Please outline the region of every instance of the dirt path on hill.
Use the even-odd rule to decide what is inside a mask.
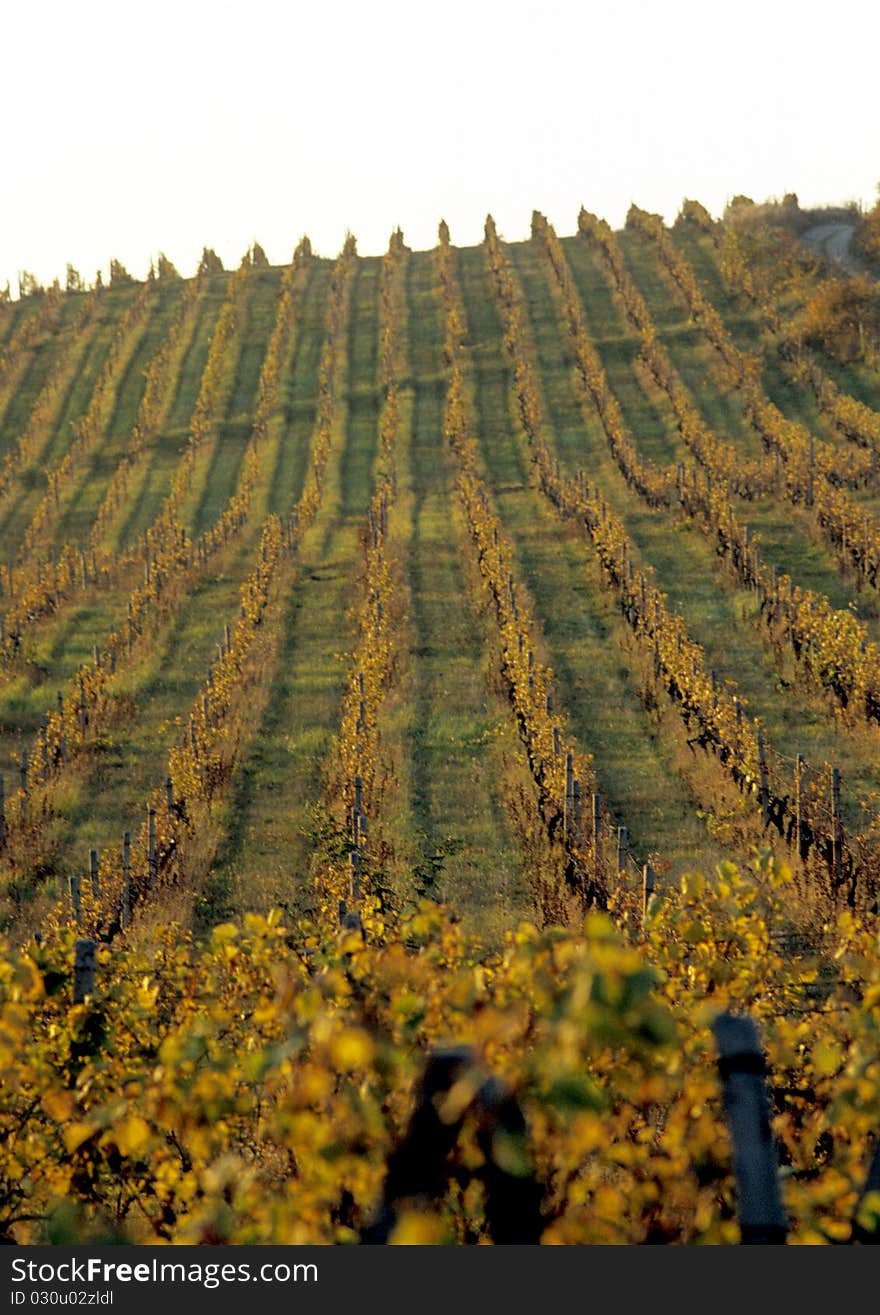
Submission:
[[[856,226],[852,223],[836,222],[816,225],[805,230],[801,237],[803,242],[815,250],[820,256],[837,261],[852,273],[866,273],[864,265],[852,251],[852,241]]]

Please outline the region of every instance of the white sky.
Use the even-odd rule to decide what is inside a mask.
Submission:
[[[698,198],[716,215],[737,192],[761,199],[795,190],[803,205],[875,200],[880,164],[876,59],[880,7],[830,5],[827,0],[738,0],[732,6],[687,0],[379,0],[317,0],[313,7],[281,0],[153,0],[144,6],[118,0],[8,0],[0,18],[0,287],[24,268],[49,282],[71,261],[89,281],[116,256],[139,278],[160,249],[188,276],[207,244],[232,268],[255,237],[274,263],[286,262],[303,232],[320,254],[335,255],[350,228],[363,254],[380,253],[397,223],[414,249],[434,245],[438,220],[445,216],[457,245],[479,242],[487,210],[509,240],[527,236],[532,208],[543,210],[562,234],[574,232],[581,203],[619,226],[631,200],[672,220],[684,195]]]

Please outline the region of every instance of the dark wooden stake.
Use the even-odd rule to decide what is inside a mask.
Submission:
[[[131,833],[127,830],[124,834],[122,856],[123,878],[123,895],[121,915],[121,924],[124,929],[130,925],[131,917]]]
[[[78,875],[71,875],[69,878],[69,887],[74,915],[76,923],[79,924],[81,919],[81,902],[80,879]]]
[[[75,944],[73,999],[74,1004],[81,1004],[86,997],[94,995],[95,983],[96,947],[94,940],[89,939],[78,939]]]
[[[642,877],[643,895],[643,921],[646,919],[649,903],[655,887],[654,872],[651,863],[645,863],[643,867]]]
[[[733,1146],[734,1169],[738,1188],[738,1216],[742,1244],[785,1244],[789,1224],[783,1209],[778,1174],[777,1157],[772,1138],[765,1061],[755,1024],[748,1016],[723,1013],[714,1021],[713,1030],[719,1054],[718,1066],[723,1085],[724,1108]]]
[[[839,887],[842,880],[843,841],[843,829],[841,811],[841,783],[840,770],[836,766],[832,770],[832,877],[835,887]]]
[[[148,872],[149,888],[152,892],[155,886],[157,873],[156,844],[156,835],[155,828],[156,810],[151,805],[148,810]]]

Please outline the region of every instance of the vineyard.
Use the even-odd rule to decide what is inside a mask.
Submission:
[[[114,262],[106,286],[29,287],[0,306],[0,1239],[10,1242],[572,1244],[880,1241],[880,299],[876,283],[816,256],[785,209],[737,201],[720,221],[689,200],[672,226],[634,205],[621,232],[583,208],[565,237],[535,211],[528,241],[506,242],[489,216],[481,245],[458,248],[442,220],[434,250],[413,252],[396,229],[383,256],[361,256],[350,234],[335,260],[316,255],[306,237],[280,268],[255,243],[232,272],[208,248],[191,279],[163,258],[142,283]],[[751,1220],[728,1084],[742,1058],[723,1029],[748,1016],[761,1041],[744,1070],[764,1081],[779,1201],[773,1218]]]

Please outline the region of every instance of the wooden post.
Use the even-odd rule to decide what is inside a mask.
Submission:
[[[795,842],[798,855],[803,858],[802,844],[803,822],[803,780],[804,758],[802,754],[797,753],[795,763],[794,790],[795,812]]]
[[[643,922],[646,919],[649,903],[655,887],[654,876],[654,872],[651,863],[645,863],[643,867],[643,910],[642,908]]]
[[[125,831],[123,841],[122,859],[123,875],[123,894],[121,916],[121,925],[124,929],[130,925],[131,917],[131,862],[130,858],[131,844],[131,835],[129,831]]]
[[[601,794],[595,791],[592,795],[592,835],[594,854],[594,872],[597,883],[601,882],[603,866],[603,850],[601,824]]]
[[[769,790],[763,730],[759,729],[757,733],[757,739],[760,785],[760,799],[762,814],[762,825],[767,826],[769,814]]]
[[[75,920],[78,925],[81,919],[81,898],[80,879],[78,875],[71,875],[69,878],[69,887]]]
[[[552,735],[553,751],[554,757],[560,756],[561,750],[560,735],[558,727],[555,724],[552,729]]]
[[[74,1004],[82,1003],[86,997],[94,994],[95,982],[96,948],[95,942],[90,939],[78,939],[75,944],[73,999]]]
[[[628,830],[626,826],[619,826],[617,830],[617,853],[616,864],[618,873],[624,870],[628,855],[629,850],[628,841]]]
[[[350,894],[352,899],[360,899],[360,856],[357,850],[353,849],[349,852],[350,874]]]
[[[718,1066],[723,1085],[724,1108],[733,1146],[734,1169],[738,1188],[738,1219],[742,1244],[785,1244],[789,1225],[782,1206],[776,1153],[773,1145],[766,1080],[766,1066],[755,1025],[748,1016],[722,1013],[712,1025],[719,1054]]]
[[[20,776],[21,804],[20,808],[22,821],[26,818],[27,814],[28,786],[28,755],[26,749],[21,752],[19,772]]]
[[[814,502],[814,466],[815,462],[814,441],[814,437],[811,432],[809,435],[809,454],[808,469],[807,492],[807,506],[811,508]]]
[[[569,751],[566,755],[565,770],[565,789],[563,819],[564,838],[567,843],[571,839],[573,794],[573,754]]]
[[[840,770],[834,766],[832,774],[832,877],[835,887],[839,887],[842,880],[843,842],[843,828],[841,812],[841,786]]]
[[[357,814],[363,811],[363,787],[361,775],[356,775],[354,782],[354,810]]]
[[[174,798],[172,777],[168,776],[166,779],[166,803],[169,814],[173,813],[174,805]]]
[[[153,890],[155,886],[157,871],[155,822],[156,814],[155,808],[150,806],[148,810],[148,860],[149,890]]]
[[[861,1206],[865,1198],[871,1193],[880,1193],[880,1138],[876,1143],[870,1167],[854,1213],[854,1220],[850,1241],[859,1244],[876,1244],[880,1239],[880,1235],[876,1229],[870,1230],[860,1224],[858,1218]]]
[[[2,774],[0,774],[0,848],[5,844],[7,828],[5,810],[5,796],[4,779]]]
[[[573,833],[572,838],[576,847],[581,848],[583,841],[582,814],[581,783],[576,777],[572,784],[572,805]]]
[[[93,897],[97,900],[99,897],[99,872],[98,855],[96,850],[93,847],[90,851],[90,880]]]
[[[66,738],[64,732],[63,712],[60,717],[59,724],[57,744],[57,754],[60,761],[64,761],[66,754]]]

